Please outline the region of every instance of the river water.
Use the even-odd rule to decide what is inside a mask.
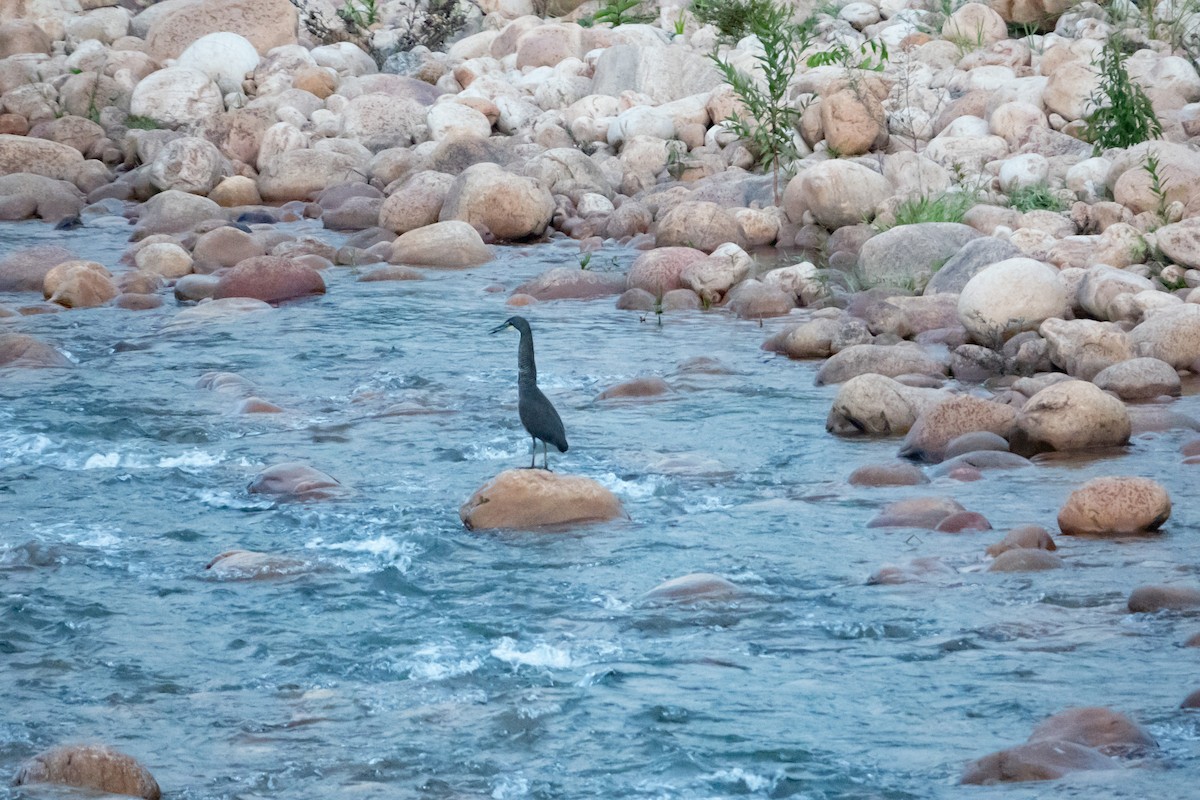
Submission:
[[[565,533],[469,533],[459,522],[458,506],[497,471],[526,464],[529,444],[516,416],[516,335],[486,335],[509,315],[507,291],[549,267],[578,263],[572,241],[506,249],[477,270],[428,272],[426,281],[363,284],[349,267],[327,271],[328,295],[228,321],[178,325],[176,303],[141,313],[103,307],[1,321],[0,330],[26,332],[58,346],[78,364],[74,370],[0,370],[0,772],[58,742],[106,742],[140,758],[171,798],[725,798],[1192,797],[1200,772],[1200,720],[1176,707],[1200,682],[1200,651],[1179,646],[1200,624],[1188,615],[1128,615],[1128,592],[1141,583],[1196,584],[1200,552],[1194,474],[1178,453],[1190,431],[1139,436],[1125,455],[988,473],[984,481],[877,490],[846,485],[854,466],[893,457],[898,442],[838,440],[823,430],[835,387],[814,387],[815,365],[764,354],[759,344],[785,321],[744,322],[718,311],[645,315],[615,310],[613,299],[549,302],[523,310],[534,326],[541,384],[563,415],[572,450],[550,456],[554,470],[591,476],[619,494],[631,519]],[[1132,542],[1058,539],[1067,568],[1049,573],[987,574],[982,551],[1015,524],[1048,526],[1072,487],[1098,474],[1152,475],[1169,487],[1176,507],[1163,535]],[[1045,716],[1075,705],[1104,705],[1132,715],[1160,741],[1160,753],[1119,771],[1083,774],[1053,783],[988,789],[956,785],[965,762],[1023,740]],[[996,531],[956,535],[865,527],[884,502],[927,493],[952,497],[989,518]],[[261,468],[301,460],[341,480],[351,491],[329,502],[277,504],[246,489]],[[23,222],[0,227],[0,250],[52,241],[115,268],[128,229],[103,225],[65,233]],[[206,578],[205,563],[230,548],[269,551],[318,562],[320,571],[271,581],[226,582]],[[745,590],[736,602],[658,607],[640,598],[658,582],[698,570],[722,574]],[[285,414],[237,415],[238,397],[196,385],[208,371],[238,372]],[[866,586],[875,568],[925,556],[939,556],[954,572],[925,584]],[[595,402],[601,389],[637,375],[663,375],[675,391],[658,401]],[[592,258],[592,268],[626,268],[636,253],[612,249]],[[1200,416],[1196,397],[1184,397],[1175,409]]]

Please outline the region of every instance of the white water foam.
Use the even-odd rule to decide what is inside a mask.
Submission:
[[[632,500],[639,500],[653,497],[666,482],[661,476],[651,475],[646,475],[634,480],[625,480],[620,478],[613,472],[592,476],[599,483],[613,492],[625,498]]]
[[[324,539],[319,537],[306,542],[305,547],[309,549],[322,549],[354,554],[364,554],[373,557],[369,564],[342,564],[348,571],[359,573],[376,572],[381,563],[394,567],[403,574],[410,570],[415,556],[421,553],[421,548],[411,541],[401,541],[384,533],[369,539],[334,543],[326,543]]]
[[[516,666],[531,666],[552,669],[567,669],[574,665],[570,649],[566,647],[557,647],[544,643],[537,644],[532,649],[525,651],[518,649],[516,640],[505,636],[490,653],[494,658]]]
[[[463,657],[461,652],[449,645],[428,645],[412,654],[412,659],[402,662],[400,666],[407,669],[411,680],[434,682],[473,673],[483,665],[483,660],[478,657]]]

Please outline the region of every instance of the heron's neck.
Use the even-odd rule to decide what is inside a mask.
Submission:
[[[537,374],[534,355],[534,347],[531,335],[522,333],[520,338],[518,355],[519,379],[519,384],[536,385],[536,378]]]

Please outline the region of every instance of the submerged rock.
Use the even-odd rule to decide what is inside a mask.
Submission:
[[[848,479],[849,485],[874,487],[893,486],[907,486],[928,483],[929,479],[920,468],[910,463],[902,461],[896,461],[887,463],[869,464],[858,467],[852,472]]]
[[[1028,743],[996,752],[970,763],[965,769],[960,782],[969,785],[990,785],[1000,783],[1055,780],[1075,771],[1116,769],[1120,766],[1117,762],[1092,748],[1070,742],[1054,741],[1040,741]]]
[[[663,396],[671,392],[671,387],[665,380],[657,376],[649,376],[629,380],[606,388],[597,395],[596,400],[627,399],[637,399]]]
[[[1063,560],[1058,556],[1043,549],[1021,548],[1005,550],[998,555],[988,568],[988,572],[1021,572],[1040,571],[1058,569],[1063,566]]]
[[[1121,446],[1127,443],[1131,434],[1131,419],[1123,403],[1091,383],[1077,380],[1067,380],[1046,387],[1031,397],[1017,415],[1016,430],[1010,440],[1015,453],[1030,455],[1048,450],[1065,451]]]
[[[21,765],[13,781],[14,785],[41,784],[60,784],[103,793],[139,797],[149,800],[159,800],[161,793],[159,786],[149,771],[134,758],[105,745],[66,745],[43,751]]]
[[[280,499],[313,500],[328,499],[342,492],[343,487],[336,479],[310,466],[297,462],[286,462],[268,467],[258,474],[247,489],[249,493],[271,495]]]
[[[72,362],[50,345],[26,334],[0,334],[0,368],[14,367],[27,368],[68,368],[73,366]]]
[[[313,568],[311,562],[276,554],[239,550],[232,550],[220,554],[211,560],[205,567],[206,576],[218,580],[259,580],[285,577],[309,571]]]
[[[867,528],[888,527],[915,527],[933,530],[944,520],[952,515],[967,511],[962,505],[952,499],[936,497],[918,497],[899,501],[889,504],[867,523]]]
[[[655,603],[684,603],[735,599],[741,592],[736,585],[717,575],[710,573],[693,573],[665,581],[647,592],[643,597],[644,601]]]
[[[1024,525],[1009,531],[1001,541],[988,547],[986,553],[995,558],[1008,551],[1016,549],[1037,549],[1049,551],[1057,550],[1057,546],[1046,529],[1037,525]]]
[[[1136,587],[1130,595],[1127,602],[1128,610],[1135,613],[1151,613],[1164,610],[1181,611],[1200,609],[1200,588],[1157,585]]]
[[[624,514],[621,503],[610,491],[593,480],[582,476],[562,475],[539,469],[512,469],[500,473],[475,492],[460,508],[460,519],[469,530],[509,528],[525,529],[552,526],[565,526],[612,520]]]
[[[325,292],[325,284],[319,272],[292,259],[276,256],[258,256],[242,261],[221,276],[213,295],[216,300],[231,298],[250,298],[269,303],[279,302]]]

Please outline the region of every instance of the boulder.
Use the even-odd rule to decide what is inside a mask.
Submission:
[[[1124,755],[1142,748],[1155,747],[1157,743],[1147,731],[1124,714],[1102,707],[1081,707],[1068,709],[1048,718],[1035,728],[1029,737],[1028,742],[1048,741],[1053,742],[1066,741],[1096,749],[1108,755]]]
[[[1166,225],[1155,231],[1155,241],[1159,250],[1171,261],[1186,268],[1195,269],[1200,268],[1200,218],[1190,217],[1177,223]]]
[[[936,376],[946,375],[950,369],[944,356],[938,356],[920,347],[908,345],[888,345],[860,344],[845,348],[828,359],[819,369],[816,376],[816,385],[824,385],[842,383],[856,376],[872,373],[888,377],[909,374]]]
[[[400,234],[432,224],[438,221],[446,197],[454,180],[452,176],[439,172],[426,170],[414,173],[406,178],[384,201],[379,213],[378,226]]]
[[[1087,269],[1076,293],[1077,304],[1090,315],[1102,320],[1119,321],[1124,318],[1123,306],[1125,301],[1122,296],[1128,294],[1135,294],[1155,288],[1153,283],[1146,277],[1098,263]]]
[[[55,265],[78,258],[70,250],[56,245],[37,245],[11,251],[0,259],[0,292],[31,291],[42,291],[46,275]]]
[[[789,358],[800,359],[826,358],[833,354],[853,345],[870,343],[873,337],[863,320],[852,317],[832,318],[820,317],[784,329],[764,342],[762,349],[786,354]]]
[[[138,270],[155,274],[169,280],[179,278],[193,272],[193,258],[185,249],[176,244],[168,242],[156,242],[139,248],[134,257],[134,263]]]
[[[960,293],[970,280],[978,273],[992,265],[1021,255],[1021,251],[1009,241],[989,236],[984,236],[967,242],[940,267],[926,285],[924,291],[925,296],[943,293]]]
[[[212,143],[199,137],[184,136],[170,141],[162,147],[149,165],[147,173],[151,185],[160,190],[174,189],[194,194],[208,195],[222,179],[230,174],[232,167],[230,163]]]
[[[218,87],[223,94],[243,92],[242,85],[248,74],[253,73],[259,62],[259,53],[246,38],[236,33],[222,30],[202,36],[191,43],[177,59],[176,66],[194,69],[208,76]]]
[[[244,37],[263,55],[273,48],[296,43],[298,20],[297,8],[286,0],[197,0],[180,4],[156,16],[146,32],[146,50],[158,61],[179,58],[188,46],[205,35],[216,32],[230,32]]]
[[[1070,308],[1065,286],[1056,269],[1042,262],[1027,258],[1013,258],[990,265],[969,280],[959,296],[958,311],[959,320],[977,343],[994,348],[1021,331],[1034,330],[1047,318],[1067,316]]]
[[[660,299],[665,293],[675,289],[683,288],[682,273],[688,266],[705,258],[706,254],[702,251],[691,247],[663,247],[644,252],[635,259],[627,274],[626,285],[628,289],[641,289]]]
[[[789,219],[797,223],[801,223],[805,211],[810,212],[817,223],[831,230],[873,219],[877,206],[891,195],[891,184],[880,173],[854,162],[833,159],[821,162],[801,172],[788,182],[783,199],[784,208]]]
[[[1103,370],[1132,358],[1132,349],[1129,337],[1123,329],[1114,323],[1091,320],[1067,320],[1053,318],[1043,321],[1037,332],[1046,340],[1048,346],[1047,353],[1053,363],[1071,376],[1084,380],[1090,380]]]
[[[417,265],[453,268],[475,266],[488,262],[492,257],[491,248],[485,244],[477,230],[465,221],[449,220],[435,223],[403,233],[392,243],[391,262]]]
[[[564,195],[576,202],[586,193],[598,194],[612,201],[615,195],[612,184],[596,161],[574,148],[553,148],[535,156],[528,161],[522,170],[525,175],[536,179],[554,195]]]
[[[626,281],[624,275],[567,267],[556,267],[542,273],[531,281],[527,281],[516,288],[513,294],[526,294],[540,301],[563,299],[588,299],[619,294],[625,289]]]
[[[148,770],[134,758],[105,745],[94,744],[60,746],[42,752],[20,765],[12,784],[19,786],[31,784],[59,784],[107,794],[140,797],[146,800],[159,800],[161,792],[157,782]]]
[[[248,493],[270,495],[282,500],[297,500],[302,501],[327,499],[342,493],[342,485],[334,478],[308,465],[297,462],[286,462],[263,469],[252,481],[247,488]]]
[[[737,598],[741,593],[737,586],[724,578],[711,573],[692,573],[660,583],[644,595],[642,601],[653,604],[675,604],[699,602],[725,601]]]
[[[188,231],[204,220],[216,219],[224,220],[225,216],[220,206],[210,199],[177,190],[168,190],[153,196],[141,206],[141,213],[135,230],[140,237],[161,233],[176,233]]]
[[[1094,110],[1095,106],[1091,98],[1099,92],[1100,78],[1097,68],[1086,61],[1076,60],[1061,64],[1055,68],[1049,76],[1042,94],[1042,101],[1048,111],[1057,114],[1068,121],[1082,120]]]
[[[560,475],[546,470],[530,469],[515,469],[502,472],[476,491],[460,508],[460,518],[469,530],[508,528],[528,529],[549,526],[557,527],[612,520],[624,514],[620,501],[608,490],[593,480],[582,476]]]
[[[848,478],[848,483],[853,486],[866,486],[873,487],[918,485],[928,483],[929,479],[920,468],[910,463],[902,461],[896,461],[887,463],[863,465],[855,469]]]
[[[696,292],[705,302],[711,305],[717,304],[730,289],[748,276],[754,264],[750,256],[739,246],[729,241],[716,248],[708,257],[685,266],[680,276],[682,285]]]
[[[1153,613],[1164,610],[1175,611],[1189,611],[1200,609],[1200,588],[1159,585],[1148,585],[1135,588],[1128,598],[1127,607],[1131,613]]]
[[[667,247],[688,247],[711,253],[725,243],[740,243],[742,239],[737,220],[730,211],[713,202],[685,201],[676,205],[659,219],[654,229],[657,245]]]
[[[894,502],[887,505],[867,523],[867,528],[888,527],[913,527],[933,530],[944,520],[952,515],[967,511],[958,502],[948,498],[932,497],[917,497]]]
[[[19,172],[14,174],[0,175],[0,219],[16,220],[35,216],[49,222],[57,223],[65,219],[77,216],[84,204],[83,195],[73,183],[36,174]]]
[[[970,395],[954,395],[924,409],[908,432],[900,451],[900,456],[935,463],[942,461],[949,443],[966,433],[984,431],[1005,437],[1010,435],[1016,421],[1017,411],[1012,406],[986,400]]]
[[[941,390],[907,386],[883,375],[868,373],[851,378],[841,385],[827,417],[826,430],[837,435],[891,436],[904,434],[910,429],[922,410],[938,402],[947,395]]]
[[[1200,356],[1200,306],[1191,302],[1155,310],[1128,334],[1135,354],[1139,356],[1156,358],[1177,369],[1189,369]]]
[[[14,333],[0,333],[0,368],[67,368],[73,366],[72,362],[51,346],[29,335]]]
[[[354,140],[373,152],[395,147],[406,147],[427,137],[426,116],[429,110],[417,100],[407,97],[398,97],[382,92],[372,92],[354,97],[346,106],[341,115],[341,136]]]
[[[981,234],[969,226],[957,223],[940,223],[935,222],[896,226],[866,240],[859,253],[857,272],[866,287],[887,286],[923,289],[942,266],[972,240],[981,238]]]
[[[46,274],[43,286],[43,296],[51,302],[70,308],[89,308],[103,305],[113,299],[120,293],[108,269],[97,262],[82,260],[74,260],[58,264]]]
[[[37,54],[50,55],[53,41],[43,28],[33,21],[25,19],[12,19],[0,24],[0,60],[6,59],[11,56],[22,54]]]
[[[986,553],[991,556],[997,557],[1001,554],[1010,550],[1023,549],[1033,549],[1055,551],[1057,547],[1050,534],[1045,528],[1037,525],[1024,525],[1009,531],[1001,541],[988,547]]]
[[[1112,365],[1104,369],[1092,378],[1092,382],[1100,388],[1116,395],[1123,401],[1149,400],[1161,396],[1179,396],[1181,392],[1181,381],[1178,372],[1169,364],[1157,358],[1142,357],[1129,359]]]
[[[312,295],[325,293],[325,284],[319,272],[313,268],[288,258],[267,255],[250,258],[240,262],[230,270],[221,275],[213,296],[217,300],[228,298],[251,298],[270,303],[275,303]]]
[[[169,67],[152,73],[137,83],[130,98],[130,111],[132,115],[150,118],[160,125],[173,128],[186,126],[200,120],[209,120],[218,117],[225,109],[220,88],[205,74],[197,70],[185,67]]]
[[[1058,525],[1065,535],[1122,535],[1156,530],[1170,517],[1171,503],[1167,490],[1151,479],[1135,477],[1099,477],[1091,480],[1072,492],[1058,514]]]
[[[941,28],[942,39],[960,44],[966,49],[984,49],[1009,38],[1005,19],[991,7],[982,3],[968,2],[958,7],[946,19]]]
[[[483,227],[499,240],[520,240],[540,236],[546,229],[554,213],[555,203],[549,191],[534,179],[509,173],[497,165],[489,163],[471,165],[454,180],[445,199],[439,219],[443,221],[460,220],[477,227]]]
[[[1063,561],[1059,556],[1041,549],[1021,548],[1007,550],[997,555],[988,568],[988,572],[1026,572],[1058,569],[1063,566]]]
[[[619,399],[642,399],[650,397],[659,397],[668,394],[672,391],[670,386],[663,378],[656,376],[648,376],[633,379],[616,384],[605,389],[598,394],[595,399],[599,401]]]
[[[30,173],[60,180],[71,181],[84,160],[83,155],[73,147],[48,140],[10,134],[0,134],[0,175],[7,175],[15,173]]]
[[[264,201],[278,203],[296,200],[309,200],[328,186],[351,182],[366,182],[364,166],[358,158],[344,153],[325,150],[294,149],[285,151],[271,157],[261,164],[258,180],[258,189]]]
[[[197,272],[211,272],[223,267],[232,267],[246,259],[267,254],[265,245],[262,239],[231,225],[224,225],[207,232],[198,237],[191,253]]]
[[[726,307],[742,319],[758,319],[786,315],[794,308],[796,303],[795,296],[776,285],[767,284],[754,279],[748,279],[737,284],[728,294]]]
[[[1007,439],[1000,435],[986,430],[967,431],[953,438],[945,445],[943,456],[947,459],[970,453],[999,451],[1000,452],[1008,452],[1008,444]]]
[[[1034,394],[1017,413],[1017,430],[1010,439],[1014,453],[1029,455],[1047,450],[1064,451],[1121,446],[1127,443],[1131,434],[1131,420],[1123,403],[1090,383],[1077,380],[1068,380],[1054,384]]]
[[[595,64],[591,91],[598,95],[620,96],[627,90],[649,96],[657,105],[710,91],[721,84],[721,78],[711,61],[689,47],[681,45],[663,45],[618,44],[602,50]]]
[[[976,512],[964,511],[959,511],[945,517],[934,527],[934,531],[949,533],[974,532],[991,530],[992,526],[984,516]]]

